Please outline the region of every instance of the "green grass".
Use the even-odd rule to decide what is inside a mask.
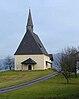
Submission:
[[[9,92],[0,94],[0,99],[79,99],[79,73],[77,78],[75,78],[71,79],[69,84],[66,84],[66,80],[64,79],[62,75],[59,75],[51,79],[47,80],[44,81],[34,85],[30,86],[24,88]],[[46,71],[41,71],[42,73],[44,72],[48,72]],[[36,71],[35,72],[36,74]]]
[[[25,82],[33,80],[39,77],[41,77],[45,75],[49,74],[53,72],[53,70],[47,70],[43,71],[12,71],[0,72],[0,88],[6,87],[19,84]]]

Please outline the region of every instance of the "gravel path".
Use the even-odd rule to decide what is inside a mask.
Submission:
[[[44,76],[35,80],[34,80],[27,82],[17,85],[5,88],[1,88],[0,91],[0,93],[2,93],[14,90],[28,86],[41,82],[45,80],[53,77],[59,74],[56,72],[53,73],[46,76]]]

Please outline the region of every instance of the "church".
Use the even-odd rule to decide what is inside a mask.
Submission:
[[[26,28],[26,32],[21,42],[14,55],[15,61],[15,70],[43,70],[47,69],[52,68],[52,64],[53,58],[52,54],[48,54],[48,53],[42,43],[40,39],[36,33],[34,33],[33,28],[33,23],[31,14],[31,10],[29,8],[29,12]]]

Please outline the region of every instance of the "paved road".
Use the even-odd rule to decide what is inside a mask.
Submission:
[[[0,93],[2,93],[14,90],[28,86],[35,84],[39,82],[41,82],[45,80],[53,77],[59,74],[56,72],[53,73],[46,76],[44,76],[35,80],[34,80],[20,84],[18,85],[5,88],[1,88],[0,91]]]

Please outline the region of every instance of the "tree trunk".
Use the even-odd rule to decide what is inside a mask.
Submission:
[[[77,77],[76,65],[75,68],[75,77]]]
[[[67,84],[69,84],[69,80],[67,76],[67,74],[63,73],[62,73],[66,80],[67,80]]]
[[[69,80],[70,79],[66,78],[67,80],[67,84],[69,84]]]
[[[11,70],[11,67],[8,68]]]
[[[77,77],[77,72],[75,72],[75,77]]]

